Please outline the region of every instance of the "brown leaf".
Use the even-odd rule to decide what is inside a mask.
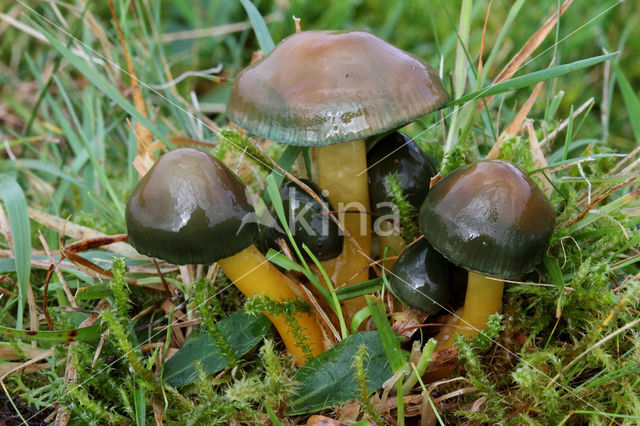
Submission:
[[[428,315],[425,313],[416,309],[409,309],[404,311],[394,312],[390,314],[393,321],[392,326],[393,331],[409,339],[416,331]]]

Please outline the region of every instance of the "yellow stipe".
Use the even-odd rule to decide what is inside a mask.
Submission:
[[[349,281],[354,284],[368,280],[368,270],[371,241],[371,235],[370,231],[371,223],[369,201],[366,156],[366,149],[364,140],[354,141],[313,148],[313,153],[317,168],[318,184],[322,189],[329,191],[328,197],[334,209],[340,211],[351,210],[356,212],[339,215],[344,224],[346,229],[356,241],[363,253],[359,252],[350,239],[345,236],[343,250],[337,258],[323,262],[323,266],[336,286],[340,286]],[[363,297],[348,300],[343,303],[347,324],[349,324],[353,315],[367,304]]]
[[[492,314],[501,312],[502,308],[502,298],[504,283],[502,280],[490,279],[485,275],[473,272],[468,272],[468,281],[464,307],[460,315],[460,319],[452,317],[450,323],[463,327],[459,329],[450,327],[444,327],[435,339],[439,341],[436,350],[448,349],[452,347],[454,341],[453,337],[456,333],[465,334],[477,334],[479,329],[485,329],[488,318]]]
[[[225,274],[245,296],[251,297],[257,294],[264,294],[277,301],[301,299],[294,283],[275,268],[253,244],[236,255],[217,261]],[[306,314],[298,314],[296,318],[304,336],[308,337],[308,343],[314,357],[324,351],[323,335],[319,326],[312,315]],[[287,349],[294,357],[298,365],[304,364],[306,360],[303,350],[297,346],[289,324],[282,315],[276,317],[266,314],[278,331]]]

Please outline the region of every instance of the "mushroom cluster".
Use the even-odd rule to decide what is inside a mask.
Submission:
[[[311,147],[315,184],[307,183],[325,203],[324,210],[290,181],[281,194],[288,219],[301,217],[310,226],[308,230],[296,223],[291,227],[297,241],[306,244],[318,258],[336,286],[366,281],[369,277],[371,234],[371,214],[365,138],[381,138],[376,149],[383,156],[399,147],[412,165],[423,160],[415,157],[416,149],[406,137],[399,134],[383,137],[401,126],[444,106],[450,98],[435,70],[419,58],[395,47],[367,32],[309,31],[288,36],[266,57],[242,71],[234,80],[227,110],[229,120],[253,134],[283,143]],[[268,262],[254,244],[261,234],[264,249],[283,235],[266,228],[261,233],[243,184],[222,162],[205,152],[184,147],[165,154],[138,183],[127,203],[126,219],[130,242],[141,253],[177,264],[204,264],[217,262],[224,272],[246,296],[263,294],[277,301],[301,299],[300,291],[291,280]],[[314,356],[324,350],[323,334],[313,314],[300,313],[295,318]],[[300,365],[305,362],[304,350],[297,345],[291,327],[283,317],[269,316],[289,350]],[[344,314],[348,321],[366,304],[361,297],[344,302]],[[339,216],[346,232],[343,238],[334,224],[325,220],[328,209]],[[381,168],[387,171],[392,167],[382,164]],[[412,170],[398,174],[414,174]]]
[[[504,161],[483,161],[455,171],[428,188],[436,169],[409,137],[396,131],[401,126],[446,105],[449,97],[434,69],[420,59],[365,32],[311,31],[292,35],[281,42],[270,55],[242,71],[234,81],[227,112],[229,120],[253,134],[288,144],[312,147],[315,183],[304,181],[315,193],[313,198],[293,182],[286,183],[280,192],[285,213],[296,242],[307,245],[320,260],[336,287],[369,279],[371,232],[371,216],[382,217],[390,213],[389,176],[395,176],[408,203],[415,209],[423,237],[404,249],[404,241],[397,235],[378,240],[400,254],[388,281],[394,294],[407,304],[432,315],[449,303],[452,270],[455,264],[469,270],[466,299],[459,324],[475,332],[484,327],[490,314],[501,311],[503,283],[501,278],[516,278],[531,270],[544,258],[555,223],[554,209],[528,176],[512,164]],[[299,300],[303,298],[294,282],[270,263],[254,244],[261,234],[261,248],[276,247],[273,242],[285,235],[267,227],[260,231],[243,182],[220,161],[206,152],[184,147],[165,154],[140,181],[131,195],[125,213],[130,242],[141,253],[177,264],[203,264],[217,262],[232,282],[248,297],[262,294],[276,301]],[[313,356],[325,350],[322,330],[313,314],[299,313],[294,318]],[[275,317],[267,313],[298,365],[306,362],[305,351],[296,341],[292,327],[282,315]],[[348,322],[364,305],[363,297],[346,301],[343,311]],[[330,211],[337,212],[348,234],[344,238],[316,199],[321,199]],[[439,335],[439,349],[452,346],[450,326]],[[377,142],[367,155],[365,137]]]
[[[316,170],[315,179],[339,213],[349,235],[339,256],[322,264],[336,285],[361,282],[369,278],[371,234],[370,205],[368,186],[365,138],[384,134],[444,106],[450,99],[436,71],[421,59],[397,48],[369,33],[360,31],[306,31],[291,35],[278,44],[268,56],[242,71],[234,81],[226,113],[232,122],[253,134],[287,144],[311,147]],[[345,316],[349,319],[366,304],[363,297],[345,301]]]

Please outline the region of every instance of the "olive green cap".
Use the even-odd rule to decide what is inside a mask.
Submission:
[[[400,255],[394,265],[389,278],[389,283],[395,295],[402,301],[411,306],[431,315],[438,313],[449,302],[450,290],[451,264],[437,251],[430,244],[426,239],[421,239],[405,249]]]
[[[367,32],[321,31],[307,31],[294,34],[283,40],[267,57],[245,69],[235,78],[227,108],[227,115],[232,122],[254,134],[273,140],[293,145],[320,146],[364,138],[399,127],[444,106],[450,98],[435,70],[418,57],[401,50]]]
[[[415,143],[406,134],[399,132],[393,132],[377,142],[367,154],[367,160],[370,202],[373,212],[380,215],[392,213],[392,209],[387,203],[393,201],[388,181],[388,177],[392,175],[396,176],[407,201],[415,208],[416,215],[429,190],[429,183],[432,177],[436,174],[435,169],[431,163]]]
[[[293,181],[287,181],[281,189],[280,194],[286,219],[294,240],[300,249],[305,259],[311,260],[306,251],[302,249],[302,244],[306,245],[318,260],[323,261],[335,258],[342,252],[344,238],[338,226],[326,213],[319,203]],[[275,250],[280,250],[280,246],[274,240],[281,238],[288,242],[287,236],[278,221],[274,226],[261,226],[258,242],[260,250],[266,253],[271,247]],[[316,184],[306,179],[298,179],[309,187],[328,207],[331,212],[335,210],[327,198]],[[277,217],[274,207],[270,211],[271,217]]]
[[[421,208],[419,215],[420,228],[425,236],[437,250],[452,262],[473,271],[504,278],[517,278],[533,269],[545,256],[555,224],[555,215],[553,207],[531,179],[517,167],[507,161],[489,160],[456,170],[442,179],[431,188]]]
[[[252,245],[257,236],[257,224],[250,219],[255,217],[254,209],[247,199],[244,184],[218,159],[207,153],[189,148],[181,148],[170,152],[161,157],[140,181],[131,194],[126,207],[126,223],[131,245],[142,254],[166,260],[175,264],[207,264],[230,256]]]

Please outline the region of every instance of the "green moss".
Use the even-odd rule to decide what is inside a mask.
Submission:
[[[401,235],[407,244],[413,241],[421,234],[415,220],[417,212],[415,208],[409,203],[398,178],[394,175],[387,175],[387,183],[393,203],[398,207],[398,212],[400,216]]]
[[[233,152],[235,157],[250,161],[255,166],[259,168],[262,172],[267,173],[271,172],[272,164],[249,139],[249,135],[244,135],[234,128],[225,127],[219,130],[217,139],[218,145],[215,155],[222,161],[227,153]],[[283,148],[277,144],[271,144],[263,148],[273,158],[279,158]]]
[[[385,424],[381,417],[372,404],[370,397],[371,392],[368,387],[367,382],[367,375],[364,366],[367,361],[368,355],[367,350],[365,345],[361,345],[353,356],[353,361],[354,377],[356,378],[359,394],[359,401],[362,407],[362,409],[368,416],[371,420],[377,424]]]
[[[193,300],[191,305],[193,309],[197,310],[208,333],[215,339],[217,346],[221,351],[227,360],[228,365],[232,367],[236,366],[238,362],[237,358],[230,344],[222,334],[217,324],[216,316],[223,316],[222,308],[215,294],[211,290],[211,285],[205,278],[201,278],[195,282],[195,292],[193,296]]]
[[[309,337],[302,333],[302,329],[297,320],[296,315],[299,313],[311,313],[310,308],[303,300],[289,300],[280,302],[276,301],[265,295],[257,295],[247,300],[244,310],[250,314],[258,314],[263,312],[267,312],[275,317],[283,315],[288,324],[297,346],[301,348],[307,360],[313,357],[311,349],[309,345]]]

